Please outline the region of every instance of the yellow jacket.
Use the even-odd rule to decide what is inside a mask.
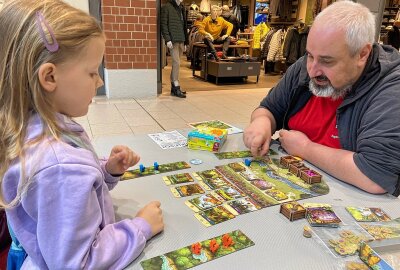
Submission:
[[[217,17],[215,21],[213,22],[210,15],[204,19],[203,20],[202,24],[199,25],[199,32],[204,35],[208,34],[207,33],[211,34],[214,39],[216,39],[221,36],[222,31],[226,29],[226,33],[229,37],[233,28],[233,25],[229,22],[228,22],[221,17]]]
[[[263,22],[258,25],[257,26],[255,29],[253,39],[253,48],[256,49],[260,49],[261,45],[261,39],[268,33],[270,29],[268,25],[267,24]]]

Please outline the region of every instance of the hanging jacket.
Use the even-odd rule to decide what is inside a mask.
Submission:
[[[199,33],[199,26],[201,23],[201,21],[195,21],[193,26],[192,26],[190,31],[189,34],[189,42],[188,47],[186,52],[186,56],[190,59],[192,58],[194,53],[193,51],[193,47],[194,43],[198,42],[202,42],[204,37],[203,35]]]
[[[288,30],[285,40],[283,50],[283,56],[286,60],[286,63],[291,64],[295,63],[298,59],[299,58],[300,42],[300,35],[297,29],[293,27]]]
[[[186,45],[188,44],[187,23],[186,12],[182,4],[178,6],[175,0],[170,0],[161,8],[161,20],[160,18],[161,33],[166,43],[170,41],[173,43],[182,42]]]
[[[225,19],[226,21],[230,22],[233,26],[233,28],[231,32],[230,36],[236,37],[237,32],[239,28],[240,23],[236,16],[230,12],[228,11],[223,11],[221,15],[221,17]]]
[[[399,29],[398,27],[394,25],[392,29],[388,33],[388,44],[392,46],[398,50],[399,50],[400,44],[400,34]]]
[[[270,29],[267,24],[263,22],[256,26],[253,37],[253,48],[256,49],[260,49],[261,47],[261,39],[262,39],[266,36]]]
[[[285,32],[281,29],[279,29],[273,36],[270,44],[268,53],[267,57],[267,61],[271,62],[275,62],[281,60],[283,57],[282,52],[282,48]]]
[[[299,47],[298,58],[299,58],[305,55],[306,53],[307,40],[310,28],[309,26],[305,26],[299,33],[300,42],[298,43],[300,44]]]
[[[261,59],[267,59],[268,54],[270,45],[270,43],[274,34],[276,33],[277,29],[271,29],[267,34],[266,38],[261,51]]]

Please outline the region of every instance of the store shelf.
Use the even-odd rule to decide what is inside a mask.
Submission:
[[[270,22],[267,24],[272,25],[292,25],[295,23],[293,22]]]

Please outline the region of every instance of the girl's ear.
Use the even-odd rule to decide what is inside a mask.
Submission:
[[[39,68],[38,77],[39,77],[39,81],[41,85],[45,91],[52,92],[56,90],[56,81],[55,79],[56,67],[54,64],[50,63],[44,63],[46,64],[42,64]]]

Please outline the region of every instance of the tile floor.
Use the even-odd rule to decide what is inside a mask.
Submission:
[[[218,119],[233,125],[237,125],[242,127],[246,126],[249,121],[251,113],[258,105],[269,89],[261,89],[256,89],[231,90],[215,91],[197,91],[189,92],[187,99],[182,99],[170,96],[168,92],[154,98],[144,99],[132,99],[110,100],[105,97],[95,97],[86,117],[75,118],[85,129],[89,135],[93,138],[104,136],[127,134],[146,134],[172,130],[176,129],[187,128],[187,123],[199,121]]]

